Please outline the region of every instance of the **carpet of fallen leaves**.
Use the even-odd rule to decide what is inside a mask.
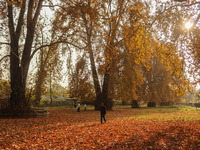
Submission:
[[[13,119],[0,119],[0,150],[7,149],[144,149],[168,149],[172,150],[181,149],[187,150],[192,149],[196,150],[200,149],[200,111],[193,111],[189,110],[179,111],[167,111],[164,109],[157,109],[156,111],[152,111],[152,109],[129,109],[108,111],[106,117],[108,122],[100,125],[100,113],[97,111],[75,112],[72,110],[67,110],[49,109],[50,115],[45,118]]]

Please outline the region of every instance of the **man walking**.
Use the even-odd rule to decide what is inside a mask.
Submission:
[[[103,103],[102,103],[100,107],[101,115],[101,125],[104,118],[105,124],[106,122],[106,117],[105,119],[106,112],[106,108]]]

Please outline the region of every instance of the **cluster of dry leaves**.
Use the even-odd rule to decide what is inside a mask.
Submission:
[[[200,113],[197,111],[171,112],[157,112],[153,113],[142,109],[132,110],[120,110],[108,111],[106,116],[108,121],[104,124],[100,124],[100,115],[98,111],[74,112],[71,110],[61,110],[49,109],[50,115],[46,118],[16,119],[0,119],[0,149],[131,149],[200,149],[200,118]]]

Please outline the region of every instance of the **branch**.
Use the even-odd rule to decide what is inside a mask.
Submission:
[[[156,16],[156,17],[152,22],[150,25],[152,28],[152,26],[158,18],[160,16],[165,12],[173,8],[178,6],[183,7],[188,7],[198,4],[200,4],[200,2],[195,2],[197,3],[187,4],[175,5],[168,7],[170,8],[164,8],[166,9],[161,12],[160,13],[160,14]]]
[[[200,19],[200,12],[192,27],[193,28],[195,27],[193,26],[197,26],[196,25]]]
[[[3,62],[3,59],[7,58],[5,57],[10,57],[10,55],[6,55],[0,59],[0,64],[2,60]]]
[[[12,39],[12,38],[15,34],[14,25],[13,12],[13,5],[11,4],[12,5],[8,5],[8,20],[9,32],[11,36],[11,41]]]
[[[20,12],[18,21],[16,29],[16,32],[17,40],[19,40],[20,34],[22,27],[24,24],[23,20],[24,22],[23,18],[25,13],[26,3],[26,1],[24,1],[23,0],[22,5]]]
[[[34,24],[34,27],[38,19],[39,14],[40,16],[41,7],[42,9],[42,4],[44,0],[40,0],[37,7],[33,20]]]
[[[83,49],[87,48],[87,46],[83,47],[80,47],[70,42],[62,41],[58,41],[56,42],[44,45],[41,46],[35,49],[31,55],[31,59],[32,59],[36,52],[41,49],[45,47],[49,47],[54,45],[62,43],[67,44],[69,44],[79,49]]]
[[[2,44],[6,45],[10,45],[10,43],[2,42],[0,42],[0,46]]]
[[[48,8],[52,7],[55,8],[53,7],[58,7],[62,9],[66,12],[69,13],[65,8],[59,5],[42,5],[42,7],[50,7]]]
[[[42,7],[60,7],[62,6],[56,5],[42,5]]]

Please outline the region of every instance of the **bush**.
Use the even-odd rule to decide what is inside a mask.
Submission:
[[[148,102],[147,107],[156,107],[156,103],[154,102]]]
[[[200,108],[200,103],[194,103],[194,107],[199,108]]]
[[[132,100],[132,108],[139,108],[139,105],[137,100]]]

